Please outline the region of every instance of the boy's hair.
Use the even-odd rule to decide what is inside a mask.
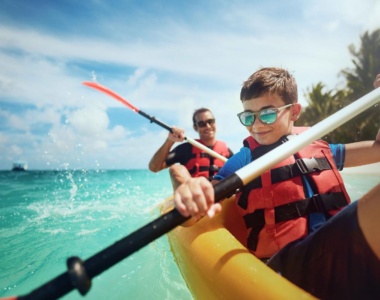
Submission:
[[[192,121],[193,119],[193,125],[196,125],[196,118],[195,120],[196,115],[202,113],[207,112],[211,112],[209,113],[213,114],[210,109],[206,108],[198,108],[200,109],[196,109],[193,114]]]
[[[266,94],[276,94],[281,97],[286,104],[297,103],[298,101],[297,85],[295,79],[287,70],[280,68],[275,68],[271,67],[269,68],[262,68],[257,71],[250,76],[243,84],[241,91],[240,98],[242,102],[249,100],[253,98],[257,98],[262,96]]]

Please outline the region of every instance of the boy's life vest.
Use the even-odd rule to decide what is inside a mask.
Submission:
[[[222,160],[215,158],[207,153],[198,148],[193,145],[192,150],[191,159],[187,162],[185,166],[189,171],[192,177],[198,177],[203,176],[211,180],[215,174],[219,173],[218,172],[224,164]],[[225,157],[229,157],[229,150],[227,144],[222,141],[218,140],[211,149],[216,152]],[[195,140],[203,144],[205,144],[199,139]]]
[[[235,197],[238,209],[244,219],[247,230],[247,246],[258,258],[268,258],[285,246],[293,241],[306,237],[308,233],[308,214],[316,212],[324,213],[328,218],[335,214],[350,202],[342,177],[337,169],[328,143],[319,140],[304,148],[292,156],[279,163],[242,188]],[[256,159],[287,141],[288,137],[283,137],[273,145],[265,146],[259,144],[250,136],[244,140],[244,146],[249,147],[252,154],[252,160]],[[309,199],[305,195],[302,176],[307,179],[313,191],[314,195]],[[305,129],[296,128],[293,132],[299,133]]]

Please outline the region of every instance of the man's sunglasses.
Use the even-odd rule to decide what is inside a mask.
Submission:
[[[200,128],[206,127],[208,123],[210,126],[213,125],[215,123],[215,119],[209,119],[205,121],[199,121],[195,123],[196,126]]]
[[[294,104],[288,104],[286,105],[281,107],[275,108],[269,108],[261,110],[257,112],[249,111],[244,111],[238,114],[237,115],[241,123],[245,126],[251,126],[255,121],[257,116],[261,122],[265,124],[273,124],[277,119],[278,112],[293,105]]]

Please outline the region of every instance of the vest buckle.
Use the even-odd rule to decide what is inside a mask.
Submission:
[[[318,159],[314,157],[311,158],[297,159],[296,164],[301,174],[308,174],[315,171],[320,171],[328,169],[330,169],[330,165],[327,163],[325,158],[320,158]]]

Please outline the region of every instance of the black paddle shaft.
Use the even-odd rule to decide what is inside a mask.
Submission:
[[[138,113],[151,121],[151,123],[155,123],[172,133],[172,128],[166,124],[158,120],[154,117],[151,116],[140,110],[139,109]]]
[[[17,298],[23,300],[38,299],[42,300],[55,299],[59,298],[76,288],[79,290],[82,295],[86,294],[91,285],[91,279],[98,275],[122,260],[178,226],[188,219],[188,217],[183,217],[175,208],[127,236],[89,258],[82,263],[79,258],[74,257],[68,258],[69,271],[65,272],[28,294]],[[215,198],[217,202],[235,194],[236,190],[244,185],[241,179],[237,174],[233,174],[218,183],[214,187]]]

